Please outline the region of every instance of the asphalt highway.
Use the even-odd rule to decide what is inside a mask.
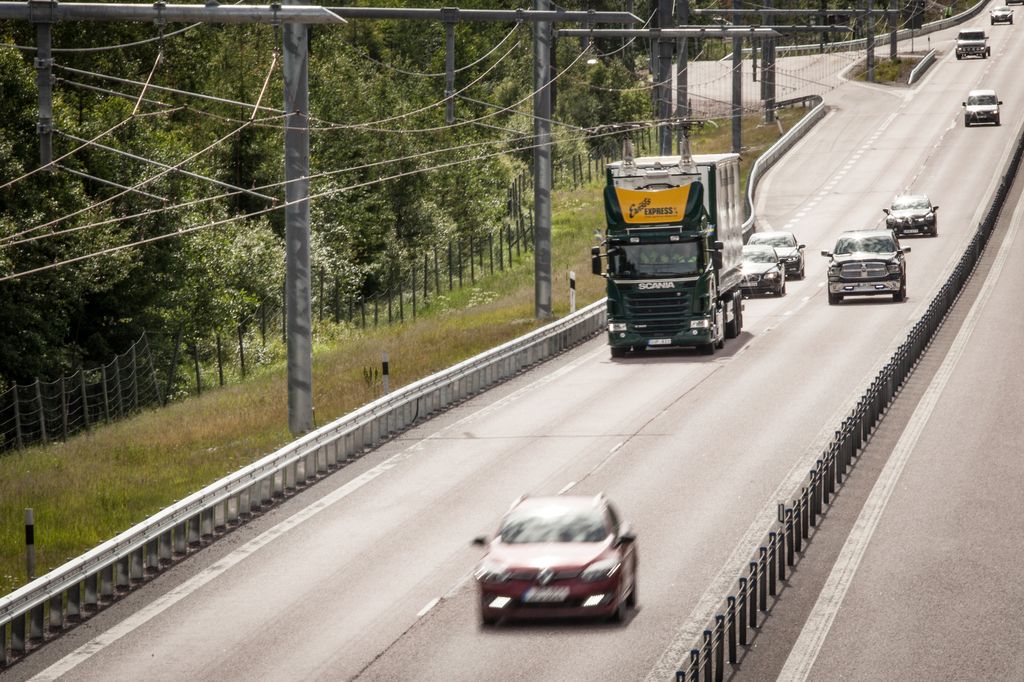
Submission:
[[[172,569],[0,676],[5,679],[419,679],[422,680],[670,680],[776,517],[776,502],[791,498],[849,406],[920,314],[962,250],[1004,166],[1024,110],[1016,64],[1024,59],[1024,42],[1012,40],[1016,27],[995,27],[992,60],[956,62],[948,50],[924,81],[911,90],[847,82],[825,96],[831,112],[769,175],[758,192],[760,228],[790,229],[807,246],[807,280],[789,282],[787,296],[746,301],[744,334],[710,358],[690,351],[649,353],[612,362],[603,339],[594,340],[396,437],[389,443]],[[915,449],[943,448],[941,484],[913,452],[900,485],[923,486],[907,503],[925,496],[944,508],[921,531],[948,538],[935,546],[884,516],[845,599],[856,606],[826,636],[845,643],[827,647],[811,663],[809,679],[853,678],[872,661],[865,647],[913,648],[892,633],[906,633],[914,618],[898,600],[915,596],[910,588],[928,583],[939,557],[960,551],[950,530],[979,496],[986,505],[1015,496],[1010,465],[1016,439],[997,440],[1016,413],[977,420],[977,408],[992,403],[975,377],[997,381],[1007,410],[1021,403],[1012,372],[1001,372],[984,354],[1020,345],[1011,342],[1023,331],[1018,315],[978,323],[978,353],[965,352]],[[606,492],[638,533],[640,606],[622,626],[602,623],[479,626],[471,573],[481,551],[470,546],[471,537],[491,532],[508,505],[522,493]],[[893,195],[908,189],[927,192],[939,204],[939,238],[909,239],[908,301],[896,304],[883,297],[828,306],[824,292],[825,258],[840,230],[878,226]],[[960,103],[970,88],[995,87],[1005,103],[1002,126],[963,129]],[[1016,608],[1019,626],[1020,587],[1013,584],[1011,549],[991,553],[992,588],[1004,587],[1001,599],[961,606],[979,619],[987,607]],[[776,676],[794,645],[779,636],[775,655],[744,656],[744,674]],[[966,646],[961,631],[929,621],[932,649]],[[965,452],[1003,451],[1002,464],[978,482],[971,477],[983,462]],[[1014,310],[1010,292],[993,293],[986,311]],[[894,569],[877,555],[903,554],[900,579],[885,582]],[[904,607],[880,632],[862,627]],[[892,513],[919,516],[921,508],[900,508],[902,496],[894,494]],[[1020,268],[1004,270],[1009,286],[1020,286]],[[1015,516],[1010,509],[999,528],[1009,538]],[[933,35],[932,45],[949,50],[949,38]],[[972,551],[982,551],[982,537],[969,534]]]

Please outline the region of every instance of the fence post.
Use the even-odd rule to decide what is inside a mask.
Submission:
[[[713,647],[715,654],[715,678],[716,682],[723,682],[724,676],[724,651],[726,647],[724,622],[726,617],[720,613],[715,616],[716,625],[715,630],[716,647]]]
[[[459,238],[457,242],[458,248],[457,258],[458,264],[458,277],[460,289],[460,291],[463,287],[463,250],[461,238]]]
[[[101,365],[101,377],[103,392],[104,414],[105,422],[110,423],[110,413],[109,398],[108,381],[106,365]]]
[[[62,438],[66,441],[68,437],[68,404],[66,392],[66,378],[62,375],[60,379],[61,408],[62,424]]]
[[[439,262],[437,250],[436,246],[431,250],[433,251],[434,269],[435,295],[440,295],[440,275]]]
[[[429,267],[428,256],[424,253],[423,262],[423,284],[424,288],[423,293],[423,304],[428,305],[429,289]]]
[[[413,320],[415,320],[417,315],[417,297],[416,274],[416,269],[415,264],[411,269],[411,278],[412,310]]]
[[[489,271],[493,276],[494,270],[494,253],[493,236],[493,232],[488,232],[488,242],[489,264]]]
[[[16,446],[18,449],[22,449],[24,445],[22,435],[20,409],[20,399],[18,395],[18,385],[15,383],[12,388],[15,428]]]
[[[262,300],[259,305],[260,325],[261,345],[265,347],[266,345],[266,319],[265,300]]]
[[[224,381],[221,338],[219,332],[215,333],[218,374],[219,384],[220,388],[224,386]]]
[[[469,256],[471,275],[471,284],[475,284],[475,241],[474,236],[470,233],[469,242]]]
[[[739,578],[740,589],[739,592],[739,601],[738,618],[737,622],[739,629],[739,644],[743,646],[747,646],[747,618],[746,613],[747,609],[748,583],[746,576]]]
[[[138,366],[136,348],[137,342],[132,344],[130,351],[131,360],[132,400],[132,411],[138,411]]]
[[[118,407],[118,418],[123,418],[124,414],[124,405],[123,388],[121,378],[121,369],[119,360],[119,356],[115,355],[114,362],[113,360],[116,382],[115,388],[117,393]]]
[[[502,271],[504,270],[504,240],[503,236],[504,232],[504,225],[500,225],[498,229],[499,242],[498,245],[498,258],[499,270]]]
[[[727,598],[728,642],[728,659],[730,664],[734,665],[737,659],[736,648],[737,650],[736,631],[736,598],[730,594]]]
[[[24,508],[25,524],[26,554],[27,582],[31,582],[35,579],[36,561],[34,539],[34,512],[33,508]]]
[[[82,409],[84,428],[88,431],[90,428],[90,424],[88,408],[88,395],[86,385],[86,376],[84,372],[84,368],[80,368],[79,374],[80,378],[80,390],[82,401]]]
[[[201,379],[199,359],[198,348],[198,343],[194,341],[192,348],[193,352],[194,366],[196,382],[197,395],[201,395],[202,388],[201,385]]]
[[[323,315],[324,285],[324,271],[322,267],[319,269],[318,298],[318,323],[322,323]]]
[[[338,277],[335,275],[334,280],[333,312],[334,323],[337,325],[340,321],[340,287]]]
[[[751,628],[757,628],[758,588],[758,573],[757,575],[758,566],[756,561],[749,562],[749,574],[748,585],[750,593],[750,601],[748,610],[749,624]]]
[[[244,331],[242,326],[240,323],[237,327],[238,340],[239,344],[239,357],[241,374],[243,378],[246,376],[246,369],[244,351]]]
[[[37,377],[35,384],[36,399],[39,416],[40,430],[42,441],[44,444],[48,443],[48,439],[45,410],[42,398],[41,385],[40,381]]]
[[[448,275],[449,291],[452,291],[453,287],[453,261],[452,244],[450,240],[447,245],[448,265]]]
[[[400,277],[399,282],[399,294],[398,298],[399,304],[399,320],[404,323],[404,282]]]

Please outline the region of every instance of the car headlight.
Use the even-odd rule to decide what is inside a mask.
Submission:
[[[627,327],[626,323],[622,322],[612,322],[608,324],[608,332],[622,332],[626,331]]]
[[[693,329],[695,328],[706,329],[710,327],[710,321],[705,319],[699,320],[690,320],[690,328]]]
[[[888,262],[887,265],[887,271],[891,274],[896,274],[900,273],[901,269],[899,262]]]
[[[779,277],[779,273],[775,272],[768,272],[763,275],[764,280],[773,280],[778,278]]]
[[[474,572],[474,577],[481,582],[504,582],[508,580],[510,576],[510,572],[506,566],[492,562],[485,561],[478,566]]]
[[[581,579],[585,582],[594,582],[612,577],[619,569],[621,565],[619,561],[615,559],[607,559],[593,563],[581,572]]]

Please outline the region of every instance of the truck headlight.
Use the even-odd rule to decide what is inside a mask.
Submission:
[[[775,272],[768,272],[763,275],[764,280],[774,280],[778,278],[779,277],[779,273]]]
[[[891,262],[887,264],[887,271],[891,274],[898,274],[901,270],[899,262]]]
[[[710,326],[710,321],[706,319],[699,320],[690,320],[690,329],[708,329]]]
[[[623,322],[612,322],[608,324],[608,332],[625,332],[627,329],[627,324]]]

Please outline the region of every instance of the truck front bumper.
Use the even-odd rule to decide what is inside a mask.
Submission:
[[[610,346],[618,348],[632,348],[637,349],[646,348],[691,347],[704,345],[713,342],[713,329],[709,328],[701,328],[685,329],[671,336],[659,335],[648,335],[632,330],[608,332],[608,341]]]

